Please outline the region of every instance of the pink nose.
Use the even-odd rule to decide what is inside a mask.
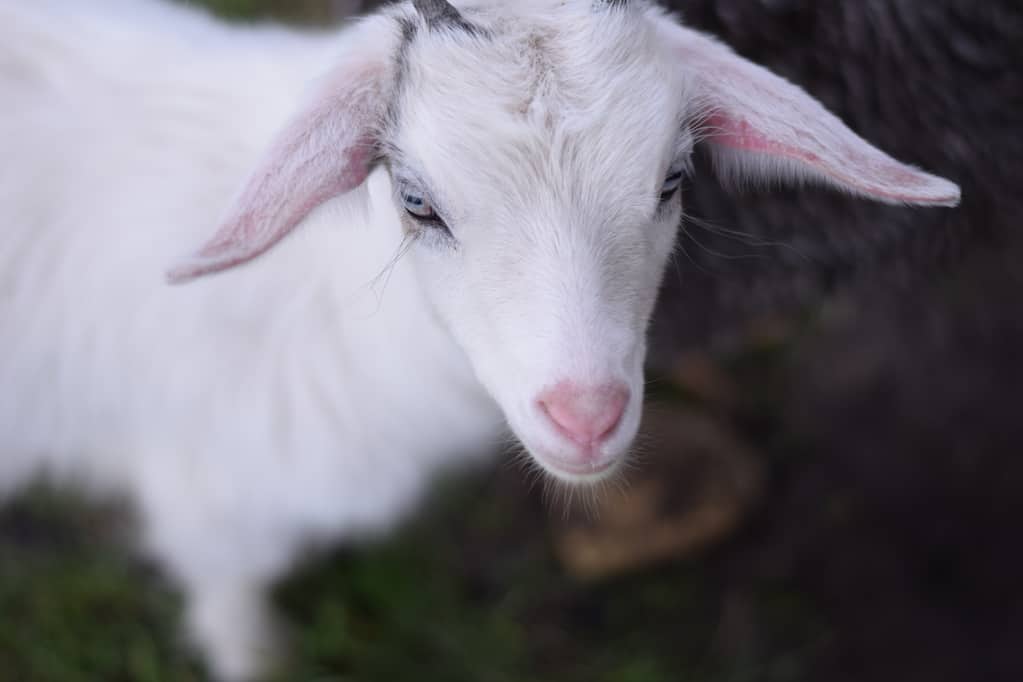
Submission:
[[[607,440],[620,422],[629,399],[629,388],[623,384],[616,383],[585,387],[569,381],[563,381],[539,395],[538,404],[561,434],[579,445],[588,446],[599,444]]]

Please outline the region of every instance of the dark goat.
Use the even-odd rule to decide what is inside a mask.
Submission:
[[[962,184],[964,205],[957,211],[919,211],[867,204],[813,188],[772,193],[726,193],[703,179],[711,170],[701,163],[686,198],[687,213],[710,222],[709,226],[687,223],[678,260],[683,280],[669,280],[657,339],[672,346],[713,333],[748,314],[812,302],[836,283],[874,284],[888,296],[893,285],[901,287],[966,260],[981,249],[1003,250],[1015,236],[1023,202],[1015,191],[1023,168],[1023,11],[1013,0],[989,2],[873,0],[851,3],[821,3],[810,0],[747,2],[740,0],[679,0],[667,4],[682,12],[689,25],[715,33],[741,53],[812,92],[859,133],[903,160],[927,167]],[[744,235],[718,231],[718,226]]]
[[[825,610],[837,629],[830,653],[814,680],[1023,680],[1023,549],[1023,422],[1019,410],[1023,378],[1023,81],[1023,6],[1016,0],[979,3],[965,0],[826,2],[811,0],[691,0],[671,3],[692,25],[718,34],[739,52],[808,89],[860,133],[898,158],[923,165],[962,184],[963,206],[953,211],[910,210],[863,204],[811,188],[782,194],[725,194],[699,177],[710,170],[702,163],[686,198],[688,213],[713,223],[705,228],[690,221],[680,239],[679,278],[669,280],[655,328],[655,362],[667,366],[679,348],[740,329],[751,316],[820,307],[841,310],[791,346],[783,390],[773,397],[789,435],[804,443],[813,455],[793,466],[770,505],[764,543]],[[825,299],[838,288],[840,306]]]

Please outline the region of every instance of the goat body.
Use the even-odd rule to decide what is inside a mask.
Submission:
[[[380,532],[402,516],[438,469],[485,455],[508,422],[542,468],[569,481],[597,480],[619,462],[639,426],[646,325],[681,213],[676,186],[695,140],[707,139],[725,172],[811,177],[884,201],[948,205],[959,199],[955,185],[900,165],[862,142],[799,90],[673,22],[652,5],[526,2],[512,9],[496,2],[459,11],[444,2],[400,3],[337,34],[229,27],[193,11],[144,0],[0,2],[0,146],[9,162],[0,169],[0,491],[12,491],[39,472],[100,490],[129,493],[139,508],[146,546],[187,593],[191,629],[220,677],[245,679],[257,671],[267,643],[259,596],[306,542]],[[164,273],[177,255],[207,239],[220,220],[212,241],[171,273],[180,281],[254,261],[232,273],[181,287],[167,286]],[[412,210],[426,204],[438,213],[424,222]]]
[[[163,279],[171,255],[195,244],[228,204],[268,139],[290,113],[311,75],[321,72],[334,50],[326,37],[271,30],[236,32],[195,13],[140,3],[0,4],[1,145],[9,162],[0,170],[0,206],[5,245],[0,251],[0,348],[0,448],[0,487],[10,490],[43,468],[55,477],[133,493],[145,525],[146,542],[200,601],[261,586],[285,568],[298,543],[317,537],[384,528],[414,501],[428,474],[446,461],[477,457],[500,424],[496,409],[427,305],[405,260],[388,267],[402,240],[393,211],[366,211],[353,196],[331,202],[306,221],[305,230],[280,248],[289,252],[280,262],[187,288],[169,288]],[[229,631],[202,635],[219,639],[229,673],[252,654],[232,651]],[[377,174],[366,190],[374,203],[390,203],[386,179]]]

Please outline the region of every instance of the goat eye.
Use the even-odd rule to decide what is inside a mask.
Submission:
[[[397,187],[397,194],[406,213],[415,221],[432,230],[443,234],[448,237],[452,237],[450,229],[434,208],[432,204],[424,192],[404,183],[400,182]]]
[[[671,199],[680,187],[684,175],[684,171],[680,169],[673,169],[669,174],[664,183],[661,190],[660,199],[662,203]]]
[[[434,221],[439,219],[433,208],[424,196],[415,193],[404,189],[401,193],[401,197],[405,210],[416,219],[427,221]]]

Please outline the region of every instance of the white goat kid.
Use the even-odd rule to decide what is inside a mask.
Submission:
[[[617,469],[641,421],[645,330],[682,213],[678,188],[696,143],[706,144],[724,175],[823,181],[850,192],[893,203],[954,205],[957,186],[898,163],[857,137],[804,92],[676,22],[650,2],[543,1],[450,3],[439,0],[398,3],[333,35],[228,27],[200,13],[147,0],[0,0],[0,181],[0,489],[11,491],[38,473],[132,496],[139,508],[147,548],[185,590],[192,633],[220,678],[247,678],[259,672],[268,644],[261,592],[287,568],[303,543],[381,532],[403,515],[438,468],[487,453],[507,423],[540,467],[564,482],[593,482]],[[234,273],[183,287],[168,287],[162,274],[174,255],[202,240],[222,217],[213,239],[171,273],[177,283],[254,261]]]

